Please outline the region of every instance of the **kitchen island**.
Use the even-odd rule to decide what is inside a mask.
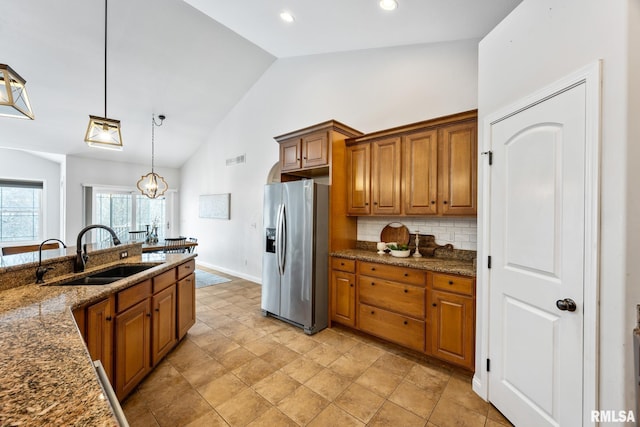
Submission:
[[[142,254],[138,244],[115,246],[118,258],[125,249],[128,253],[125,259],[96,264],[100,258],[108,260],[108,250],[95,254],[85,273],[73,273],[56,264],[58,276],[47,277],[45,285],[36,285],[33,273],[38,263],[37,254],[20,255],[24,265],[9,256],[4,258],[0,270],[0,342],[2,346],[0,353],[0,425],[79,425],[104,426],[119,425],[107,400],[86,346],[73,315],[74,309],[103,299],[119,291],[178,266],[194,258],[196,254]],[[76,286],[55,286],[69,279],[123,263],[150,265],[149,269],[106,285]],[[43,257],[48,264],[73,262],[73,247],[66,254],[61,250]],[[16,283],[31,279],[31,283]]]

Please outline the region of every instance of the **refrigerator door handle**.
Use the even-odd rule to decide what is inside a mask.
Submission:
[[[287,247],[286,249],[287,231],[287,214],[285,205],[283,203],[282,208],[281,219],[280,223],[281,229],[280,236],[281,234],[280,249],[280,255],[281,275],[284,275],[285,270],[286,266],[286,253]]]
[[[278,272],[281,276],[283,274],[282,261],[282,251],[281,247],[282,239],[282,217],[283,205],[279,205],[278,207],[276,223],[276,230],[275,243],[276,257],[278,268]]]

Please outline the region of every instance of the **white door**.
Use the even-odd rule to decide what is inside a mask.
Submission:
[[[583,356],[583,315],[585,232],[585,119],[586,85],[582,83],[491,125],[490,135],[494,164],[490,167],[491,181],[490,210],[490,252],[492,264],[489,274],[489,355],[490,361],[489,384],[489,400],[518,427],[533,426],[582,426]]]

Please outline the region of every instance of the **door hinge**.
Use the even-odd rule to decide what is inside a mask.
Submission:
[[[492,257],[490,256],[488,256],[488,259],[487,268],[490,269],[492,268]]]
[[[490,359],[487,358],[486,361],[486,368],[487,372],[490,372]]]
[[[481,152],[481,155],[488,155],[488,161],[489,165],[492,165],[493,161],[493,153],[490,149],[489,151]]]

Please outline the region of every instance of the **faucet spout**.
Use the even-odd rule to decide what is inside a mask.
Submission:
[[[86,263],[89,257],[87,253],[86,244],[82,247],[82,238],[88,231],[92,229],[99,228],[106,230],[111,234],[112,240],[113,245],[120,245],[121,243],[114,230],[107,226],[99,224],[94,224],[84,227],[79,233],[77,238],[76,253],[77,253],[74,268],[74,272],[78,273],[84,271]]]
[[[44,276],[46,272],[53,269],[53,267],[42,267],[42,249],[44,244],[51,241],[56,241],[62,244],[65,249],[67,247],[61,239],[52,238],[44,241],[40,244],[39,249],[39,261],[38,266],[36,270],[36,284],[40,284],[44,283]]]

